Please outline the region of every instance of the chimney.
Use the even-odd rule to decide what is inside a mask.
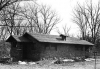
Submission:
[[[60,36],[62,40],[66,40],[66,36],[62,34],[60,34]]]

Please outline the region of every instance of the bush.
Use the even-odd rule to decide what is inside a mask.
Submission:
[[[10,58],[0,58],[0,63],[8,63],[10,60]]]
[[[85,61],[85,58],[77,57],[76,57],[72,59],[76,62]]]
[[[60,64],[64,63],[64,61],[58,60],[53,63],[55,64]]]

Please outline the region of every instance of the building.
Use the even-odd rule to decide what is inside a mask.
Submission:
[[[30,33],[26,33],[21,36],[17,36],[13,35],[9,37],[6,41],[11,43],[11,57],[13,57],[13,59],[18,60],[34,60],[32,61],[39,60],[45,58],[66,58],[81,57],[89,57],[90,55],[90,50],[93,45],[93,44],[84,40],[82,40],[75,38],[69,37],[62,35],[58,36],[60,35],[52,35],[42,34]]]

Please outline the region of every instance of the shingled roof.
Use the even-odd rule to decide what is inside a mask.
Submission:
[[[12,35],[5,41],[8,42],[13,40],[13,39],[18,42],[31,42],[29,40],[22,36]]]
[[[50,35],[44,34],[30,33],[26,33],[28,34],[40,42],[44,42],[55,43],[59,43],[70,44],[74,44],[87,45],[93,45],[93,44],[85,40],[81,40],[73,37],[66,37],[66,40],[60,40],[61,37],[58,35]]]
[[[35,39],[40,42],[44,42],[53,43],[57,43],[70,44],[74,44],[87,45],[93,45],[93,44],[85,40],[81,40],[73,37],[66,37],[66,40],[61,40],[61,37],[58,35],[51,35],[45,34],[31,33],[26,33],[22,36],[19,36],[13,35],[9,37],[9,38],[5,41],[10,42],[14,40],[18,42],[33,42],[29,40],[28,41],[27,37],[25,39],[24,35],[27,34],[29,35],[27,36],[30,36],[34,39]]]

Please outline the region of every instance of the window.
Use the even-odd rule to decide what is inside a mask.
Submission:
[[[16,42],[12,42],[12,45],[13,47],[17,47],[17,43]]]
[[[45,50],[56,50],[57,52],[57,45],[51,44],[45,44]]]
[[[82,50],[84,50],[83,46],[75,46],[76,50],[84,51]]]
[[[33,43],[31,44],[30,45],[31,50],[36,50],[35,43]]]
[[[48,46],[49,45],[45,44],[44,49],[46,50]]]
[[[89,51],[89,47],[85,47],[85,51]]]
[[[52,44],[49,45],[49,46],[51,50],[55,50],[55,46]]]

